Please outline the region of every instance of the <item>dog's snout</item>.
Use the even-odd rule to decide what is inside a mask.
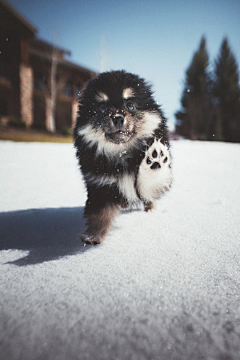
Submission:
[[[124,117],[120,115],[116,115],[118,116],[113,116],[112,120],[115,127],[119,129],[123,126],[124,122]]]

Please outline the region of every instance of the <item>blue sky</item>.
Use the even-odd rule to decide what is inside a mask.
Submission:
[[[180,102],[185,72],[192,58],[194,51],[198,48],[202,35],[206,35],[208,51],[212,64],[218,53],[223,37],[228,36],[231,48],[239,64],[240,58],[240,0],[163,0],[129,1],[101,0],[10,0],[9,2],[38,29],[38,36],[48,41],[52,41],[58,45],[71,51],[71,61],[87,67],[96,71],[103,71],[113,69],[125,69],[145,77],[153,86],[155,97],[169,119],[170,128],[174,123],[174,114],[180,107]]]

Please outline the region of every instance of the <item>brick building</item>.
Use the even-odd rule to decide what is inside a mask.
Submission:
[[[77,105],[77,98],[80,90],[88,80],[96,76],[96,73],[71,62],[66,59],[71,53],[36,37],[38,30],[25,19],[11,6],[4,0],[0,0],[0,118],[5,121],[9,118],[21,119],[28,127],[44,128],[50,131],[61,130],[59,131],[70,129],[75,120]]]

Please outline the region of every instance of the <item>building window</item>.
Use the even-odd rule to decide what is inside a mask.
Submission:
[[[35,73],[34,74],[34,87],[36,90],[45,91],[46,91],[47,87],[47,81],[46,77],[43,73],[37,72]]]
[[[73,97],[73,87],[71,83],[67,83],[67,85],[66,83],[63,89],[63,92],[64,96],[69,97]]]

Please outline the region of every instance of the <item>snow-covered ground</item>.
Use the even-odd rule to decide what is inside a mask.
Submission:
[[[117,219],[110,233],[101,245],[93,247],[83,246],[77,236],[84,228],[82,216],[85,199],[85,191],[75,159],[73,147],[68,144],[47,144],[0,142],[0,272],[0,360],[7,360],[104,360],[166,360],[200,359],[209,360],[240,360],[240,145],[233,144],[179,141],[172,144],[174,181],[171,191],[158,203],[157,210],[150,214],[139,211],[123,212]]]

